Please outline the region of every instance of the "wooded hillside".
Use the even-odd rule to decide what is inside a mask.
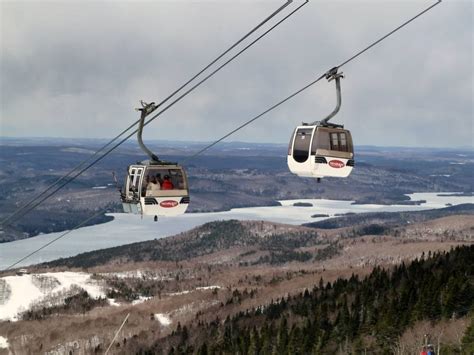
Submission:
[[[158,353],[168,349],[169,353],[228,354],[320,354],[335,353],[339,350],[349,353],[387,353],[392,352],[405,330],[422,320],[437,321],[445,319],[453,319],[466,316],[474,311],[474,246],[463,246],[446,253],[427,255],[406,265],[402,264],[391,270],[375,267],[371,274],[361,280],[356,276],[325,284],[322,278],[314,288],[296,296],[274,300],[267,306],[242,312],[224,321],[217,319],[211,322],[200,322],[195,326],[188,328],[179,326],[171,337],[157,341],[152,347],[139,350],[148,353]],[[474,336],[472,323],[463,340],[463,348],[455,350],[445,346],[445,351],[453,353],[473,353],[474,345],[470,340]]]

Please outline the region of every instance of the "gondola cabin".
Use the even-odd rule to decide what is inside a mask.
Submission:
[[[184,214],[189,204],[189,193],[187,177],[184,170],[181,166],[174,164],[167,165],[159,164],[155,165],[151,164],[137,164],[129,166],[128,172],[122,193],[122,204],[125,212],[145,215],[160,216],[175,216]]]
[[[327,177],[348,177],[354,166],[354,155],[352,139],[350,131],[339,127],[315,125],[303,125],[296,128],[289,144],[287,163],[290,171],[298,176],[318,178]]]

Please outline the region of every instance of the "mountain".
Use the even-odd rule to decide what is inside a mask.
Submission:
[[[319,236],[317,230],[310,228],[259,221],[246,221],[228,220],[208,223],[173,237],[137,243],[80,254],[70,258],[60,259],[44,264],[49,267],[88,268],[111,263],[148,262],[164,261],[171,262],[188,261],[206,256],[206,262],[219,261],[225,253],[234,256],[225,258],[229,263],[258,265],[263,263],[278,264],[294,261],[307,261],[324,254],[327,247],[334,247],[327,239]],[[299,251],[305,248],[316,248],[317,252]]]
[[[461,205],[452,206],[440,209],[436,209],[420,211],[398,212],[359,213],[327,219],[322,221],[304,224],[305,226],[314,228],[329,229],[348,227],[356,228],[361,227],[366,228],[360,232],[363,234],[372,234],[367,228],[373,228],[372,233],[379,234],[383,233],[385,228],[393,226],[403,226],[411,223],[422,222],[447,216],[463,214],[464,215],[470,215],[474,214],[474,204],[459,204]]]
[[[222,259],[238,265],[283,264],[287,262],[309,262],[331,258],[342,248],[341,240],[368,235],[392,235],[401,237],[411,235],[414,228],[424,222],[452,216],[457,219],[474,215],[474,204],[465,204],[438,209],[421,211],[402,212],[365,213],[338,217],[319,222],[298,226],[259,221],[239,221],[235,220],[211,222],[172,237],[136,243],[79,254],[73,257],[59,259],[43,264],[48,267],[89,268],[109,264],[156,261],[174,262],[187,261],[206,257],[206,262],[218,262]],[[454,224],[461,227],[455,230],[459,240],[470,240],[468,227],[464,226],[462,222],[457,220]],[[449,234],[450,224],[443,220],[446,225],[443,229],[443,236]],[[462,233],[467,233],[465,239]]]
[[[412,350],[403,335],[408,328],[426,320],[433,322],[451,321],[465,317],[471,312],[471,327],[458,350],[465,354],[472,353],[474,346],[469,340],[473,333],[474,321],[474,246],[457,247],[448,253],[436,253],[427,258],[417,259],[407,265],[403,263],[391,270],[376,267],[368,276],[363,278],[353,275],[348,279],[339,279],[332,283],[325,283],[322,278],[317,285],[296,295],[273,300],[266,306],[242,311],[223,320],[218,318],[212,321],[201,321],[198,316],[194,325],[185,327],[178,326],[174,332],[165,339],[161,339],[148,346],[131,347],[134,351],[141,352],[179,354],[183,353],[214,354],[224,353],[235,354],[318,354],[341,353],[390,353],[395,349],[412,354],[420,349],[419,342]],[[442,353],[457,350],[445,345]],[[433,336],[425,341],[436,341]]]
[[[474,190],[474,152],[468,149],[430,149],[367,147],[356,147],[356,167],[348,179],[327,178],[319,185],[314,179],[297,177],[289,172],[286,163],[286,145],[239,143],[223,143],[205,154],[186,162],[185,167],[189,177],[191,200],[188,212],[222,211],[237,207],[278,205],[278,200],[302,198],[321,198],[356,201],[357,203],[402,204],[412,203],[405,194],[416,192],[431,192],[454,191],[469,194]],[[102,208],[112,211],[121,211],[120,197],[111,174],[116,172],[121,186],[128,165],[144,159],[136,143],[126,143],[62,189],[35,209],[21,218],[17,215],[7,227],[3,226],[0,242],[6,242],[45,233],[57,232],[69,229],[93,215]],[[94,153],[104,142],[96,140],[43,140],[11,139],[0,142],[0,159],[2,166],[0,173],[0,219],[5,218],[43,191]],[[182,162],[202,147],[204,143],[155,142],[149,145],[167,160]],[[109,217],[103,216],[88,224],[107,222]]]
[[[29,275],[13,276],[11,271],[0,276],[0,315],[3,302],[16,303],[12,279],[18,286],[29,283],[32,298],[35,294],[33,279],[42,287],[63,287],[67,273],[74,272],[91,285],[101,285],[101,298],[95,299],[81,284],[28,307],[17,322],[0,322],[0,335],[8,341],[10,351],[16,353],[67,352],[103,353],[126,316],[131,314],[114,346],[114,354],[151,353],[235,353],[238,346],[241,353],[253,353],[255,347],[268,349],[268,343],[280,347],[259,353],[304,353],[309,347],[316,353],[355,352],[384,353],[394,346],[402,353],[419,351],[426,334],[435,345],[439,339],[444,351],[449,347],[459,349],[470,322],[466,308],[471,307],[472,279],[472,246],[460,249],[463,244],[472,244],[474,225],[472,214],[455,214],[448,208],[439,210],[438,218],[405,224],[387,226],[382,233],[362,234],[364,224],[355,234],[352,226],[330,229],[312,228],[257,221],[223,221],[209,223],[177,236],[97,251],[28,268]],[[405,215],[412,222],[413,216]]]

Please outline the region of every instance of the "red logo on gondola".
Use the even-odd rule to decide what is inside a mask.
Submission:
[[[160,201],[160,206],[164,208],[169,208],[176,207],[179,203],[176,201],[170,200],[166,200],[161,202]]]
[[[338,160],[332,160],[328,163],[331,167],[336,168],[343,168],[345,165],[342,161]]]

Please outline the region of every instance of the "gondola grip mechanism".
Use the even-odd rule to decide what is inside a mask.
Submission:
[[[141,113],[139,122],[139,126],[137,132],[137,137],[140,148],[150,157],[151,162],[157,162],[157,163],[161,162],[159,158],[149,149],[144,145],[142,138],[143,127],[145,123],[145,117],[155,110],[157,106],[156,106],[154,102],[148,104],[142,100],[140,102],[142,107],[135,109]]]

